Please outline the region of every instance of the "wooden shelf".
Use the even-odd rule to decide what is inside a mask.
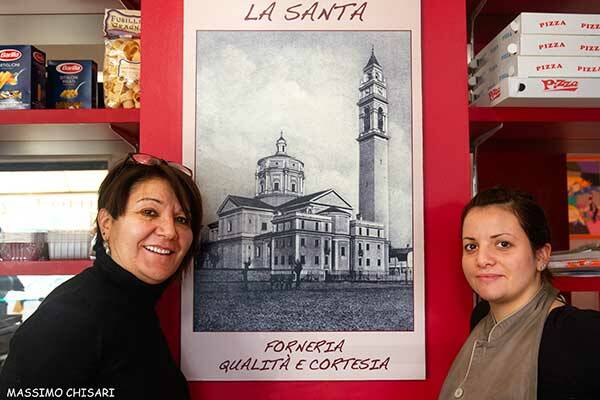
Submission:
[[[41,109],[37,110],[0,110],[0,125],[22,125],[65,124],[69,125],[88,124],[109,124],[112,130],[124,140],[133,146],[137,149],[139,148],[140,114],[140,109],[80,109],[76,110],[50,109]]]
[[[469,118],[470,122],[600,122],[600,108],[547,108],[521,107],[517,108],[511,107],[469,107]]]
[[[471,107],[469,113],[471,142],[502,124],[502,128],[486,141],[485,147],[501,150],[527,151],[531,150],[564,153],[595,153],[600,152],[600,108],[505,108]]]
[[[140,116],[140,109],[81,109],[75,110],[41,109],[39,110],[0,110],[0,124],[77,124],[100,123],[135,123],[139,124]]]
[[[558,276],[553,278],[553,285],[562,292],[583,291],[596,291],[600,292],[600,277],[580,277],[562,276]]]
[[[122,8],[135,9],[139,10],[141,5],[141,0],[55,0],[51,1],[37,0],[23,0],[12,2],[4,2],[0,11],[0,15],[17,15],[21,16],[34,15],[86,14],[103,14],[106,8]]]
[[[82,260],[64,260],[42,261],[4,262],[0,262],[0,275],[73,275],[77,274],[93,264],[93,261],[88,259],[84,259]]]

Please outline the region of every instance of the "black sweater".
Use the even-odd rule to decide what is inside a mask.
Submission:
[[[568,305],[552,309],[546,320],[542,335],[538,359],[538,400],[585,400],[600,399],[600,312],[588,310],[580,310]],[[480,302],[473,311],[471,321],[472,328],[489,313],[489,305],[485,302]]]
[[[161,329],[155,310],[155,304],[164,289],[164,285],[148,285],[118,265],[97,245],[97,258],[93,266],[56,288],[43,302],[38,309],[17,331],[12,339],[8,357],[0,375],[0,399],[7,397],[8,389],[63,388],[65,398],[69,388],[86,388],[115,389],[110,392],[116,399],[167,399],[172,400],[189,399],[187,382],[172,358]]]

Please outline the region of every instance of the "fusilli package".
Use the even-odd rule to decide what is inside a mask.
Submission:
[[[104,21],[105,51],[103,81],[105,106],[109,108],[140,108],[140,82],[141,48],[140,38],[141,26],[141,11],[132,10],[106,9]]]

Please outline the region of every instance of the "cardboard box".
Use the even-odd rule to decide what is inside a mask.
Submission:
[[[514,32],[519,32],[522,34],[549,34],[572,35],[600,35],[600,14],[575,14],[553,13],[522,13],[508,26]]]
[[[507,53],[526,55],[588,55],[600,54],[595,47],[598,42],[587,39],[580,41],[576,38],[569,39],[564,48],[554,43],[569,35],[584,35],[588,36],[600,35],[600,14],[570,14],[548,13],[522,13],[507,26],[478,53],[469,64],[471,70],[476,70],[483,66],[490,60],[498,59]],[[550,38],[540,37],[536,38],[530,35],[560,35],[560,38]],[[517,52],[508,48],[510,44],[518,45]],[[581,45],[590,47],[580,49]],[[574,52],[573,48],[579,49]]]
[[[589,35],[517,35],[514,39],[518,39],[506,45],[506,51],[512,54],[524,55],[547,56],[581,56],[585,57],[594,56],[600,56],[600,35],[595,36]]]
[[[46,85],[45,68],[46,54],[33,46],[25,45],[0,45],[0,109],[20,109],[45,108]]]
[[[48,63],[48,87],[47,104],[48,108],[67,109],[84,109],[95,108],[97,103],[97,66],[95,62],[91,60],[50,60]]]
[[[484,91],[472,102],[470,106],[486,107],[600,107],[600,79],[588,78],[520,78],[510,77]]]
[[[489,51],[485,56],[490,61],[496,61],[514,55],[553,56],[600,56],[600,35],[596,36],[588,35],[527,35],[515,34],[506,39],[493,40]],[[491,53],[491,49],[498,49],[495,53]],[[484,59],[480,56],[479,60]]]
[[[520,77],[525,78],[530,77],[591,78],[600,78],[600,57],[584,57],[520,56],[515,55],[489,65],[489,68],[481,69],[478,73],[484,72],[481,76],[473,75],[469,78],[469,84],[475,93],[478,93],[482,87],[488,88],[499,83],[508,78],[513,77]]]

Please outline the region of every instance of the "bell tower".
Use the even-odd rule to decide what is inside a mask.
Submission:
[[[363,77],[359,85],[359,99],[357,104],[359,109],[359,134],[357,140],[359,144],[359,212],[362,219],[385,224],[385,234],[388,235],[389,219],[388,157],[388,142],[390,138],[388,128],[388,111],[387,86],[382,67],[378,61],[372,48],[371,56],[363,70]]]

